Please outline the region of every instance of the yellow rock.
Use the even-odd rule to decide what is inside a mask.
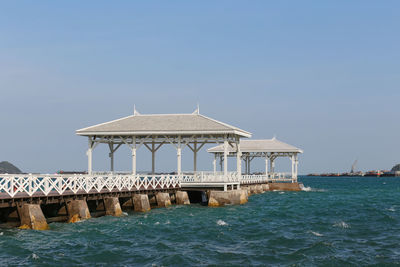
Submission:
[[[80,221],[81,220],[79,214],[74,214],[68,221],[68,223],[75,223]]]

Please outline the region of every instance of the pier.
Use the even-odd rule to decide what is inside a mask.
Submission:
[[[58,221],[75,222],[86,219],[105,215],[120,216],[123,210],[132,210],[144,213],[152,208],[166,207],[172,204],[202,203],[213,207],[226,205],[246,203],[249,195],[271,190],[301,190],[297,181],[298,155],[302,150],[282,142],[275,138],[263,140],[240,140],[244,138],[250,138],[252,134],[238,128],[201,115],[198,110],[191,114],[140,115],[135,109],[134,115],[82,129],[76,131],[77,135],[86,137],[88,141],[87,155],[88,159],[88,170],[86,174],[0,174],[0,221],[22,227],[41,230],[48,228],[47,223]],[[155,172],[156,152],[162,145],[171,145],[176,149],[177,169],[174,174],[159,174]],[[115,173],[114,168],[114,154],[123,144],[131,149],[132,170],[126,173]],[[110,172],[93,172],[93,151],[99,145],[105,145],[109,148]],[[197,153],[207,144],[216,144],[207,151],[214,154],[213,171],[197,171]],[[136,164],[137,150],[142,147],[149,150],[152,155],[152,172],[147,174],[138,173]],[[288,157],[292,162],[291,174],[275,173],[275,160],[279,157]],[[182,150],[188,146],[193,153],[193,169],[190,173],[182,171]],[[251,161],[256,158],[265,159],[265,174],[251,174]],[[228,171],[228,157],[236,159],[236,171]],[[246,163],[244,172],[242,172],[242,162]],[[217,172],[217,159],[221,169]]]

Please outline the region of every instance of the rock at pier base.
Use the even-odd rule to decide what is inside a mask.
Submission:
[[[252,195],[250,186],[246,186],[241,188],[243,189],[241,190],[246,190],[247,191],[247,195],[250,196]]]
[[[45,217],[41,209],[40,205],[36,204],[22,204],[22,206],[18,206],[18,212],[21,224],[20,229],[46,230],[50,229],[49,228]]]
[[[122,215],[122,211],[119,200],[117,197],[109,197],[104,199],[104,204],[106,212],[106,215],[116,216],[117,217]]]
[[[66,203],[68,214],[68,223],[74,223],[83,220],[91,218],[90,212],[89,211],[88,206],[85,200],[71,200]]]
[[[188,195],[189,194],[185,191],[177,191],[176,194],[176,204],[181,205],[190,205],[190,201]]]
[[[160,207],[167,207],[171,205],[171,202],[169,193],[166,193],[160,192],[156,194],[157,206]]]
[[[251,194],[259,194],[263,192],[264,191],[261,185],[251,185],[250,188]]]
[[[248,199],[248,195],[247,190],[232,190],[230,191],[210,191],[208,206],[215,207],[217,207],[227,205],[238,205],[247,203]]]
[[[273,190],[282,191],[301,191],[301,188],[299,183],[298,182],[294,183],[268,183],[270,191],[275,191]]]
[[[134,211],[139,212],[146,212],[151,210],[148,195],[146,194],[135,194],[134,197],[133,195]]]
[[[262,188],[264,192],[267,191],[271,190],[269,189],[269,185],[267,184],[262,184]]]

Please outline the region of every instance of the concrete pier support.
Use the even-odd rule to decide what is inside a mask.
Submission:
[[[256,185],[256,189],[257,193],[263,193],[264,192],[263,188],[261,184],[257,184],[259,185]]]
[[[23,204],[22,206],[18,206],[18,212],[21,224],[20,228],[23,229],[44,230],[50,229],[49,228],[46,219],[41,209],[40,205],[36,204]]]
[[[262,184],[263,191],[266,192],[264,191],[269,191],[269,185],[267,184]]]
[[[68,214],[68,223],[72,223],[91,218],[90,212],[89,211],[88,206],[85,200],[71,200],[66,203]]]
[[[104,199],[104,205],[105,207],[106,215],[117,216],[117,217],[122,215],[122,211],[119,200],[117,197],[109,197]]]
[[[171,205],[171,201],[170,198],[169,193],[166,193],[160,192],[156,194],[157,206],[160,207],[167,207]]]
[[[149,199],[147,194],[136,194],[133,196],[134,210],[134,211],[139,212],[143,212],[150,211],[151,208],[150,207]]]
[[[248,199],[248,195],[247,190],[233,190],[229,191],[210,191],[208,206],[215,207],[217,207],[227,205],[236,205],[243,204],[247,203]]]
[[[261,185],[251,185],[250,188],[251,194],[259,194],[263,192],[263,189]]]
[[[251,196],[252,195],[250,186],[242,186],[242,189],[247,191],[248,196]]]
[[[279,191],[301,191],[301,189],[300,184],[296,182],[297,183],[269,183],[269,187],[270,191],[276,190]]]
[[[175,195],[176,195],[176,204],[181,205],[190,205],[190,201],[188,195],[189,194],[185,191],[177,191]]]

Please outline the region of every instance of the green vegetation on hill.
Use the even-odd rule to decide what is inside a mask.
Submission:
[[[394,166],[391,171],[393,172],[398,171],[400,171],[400,164],[398,164]]]
[[[6,173],[15,174],[22,173],[21,170],[12,164],[6,161],[2,161],[4,162],[0,162],[0,173]]]

